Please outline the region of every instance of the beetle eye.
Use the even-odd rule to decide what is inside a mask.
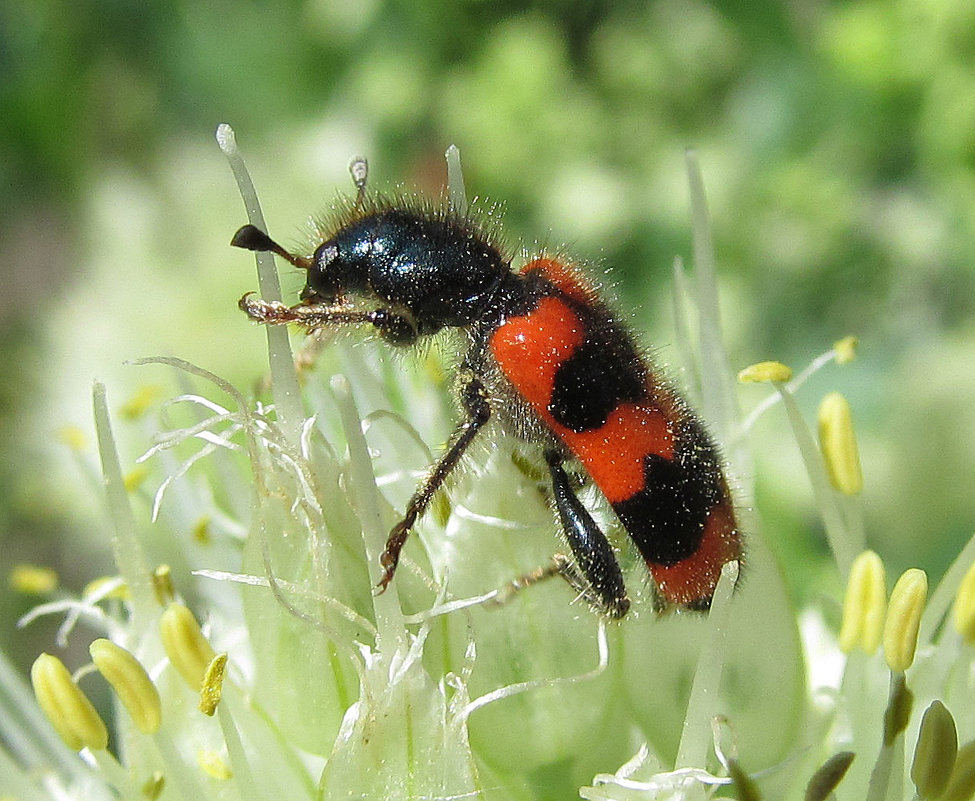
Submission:
[[[307,282],[305,287],[301,294],[303,300],[315,299],[320,300],[327,300],[335,297],[341,292],[340,279],[334,264],[339,259],[339,250],[337,245],[333,240],[323,244],[317,248],[311,261],[311,266],[308,271]]]
[[[331,262],[338,258],[339,252],[337,244],[333,239],[321,245],[317,248],[313,257],[313,268],[321,270],[325,270]]]

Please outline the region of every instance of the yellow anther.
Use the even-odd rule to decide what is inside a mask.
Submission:
[[[835,342],[833,348],[836,355],[836,363],[840,365],[846,364],[855,359],[856,354],[855,352],[858,345],[858,339],[854,336],[847,336]]]
[[[926,574],[921,569],[911,568],[904,572],[896,583],[891,595],[883,636],[884,652],[887,663],[892,671],[903,672],[912,665],[915,654],[920,620],[925,604],[928,584]]]
[[[133,396],[120,407],[119,411],[121,416],[126,419],[132,421],[141,418],[161,395],[162,391],[159,386],[151,385],[145,385],[138,390]]]
[[[775,361],[765,361],[753,364],[741,370],[738,374],[738,381],[743,383],[760,382],[788,382],[792,377],[792,370],[785,364]]]
[[[171,567],[167,564],[160,564],[153,572],[151,578],[154,593],[156,601],[161,605],[167,604],[173,600],[175,596],[171,573]]]
[[[106,639],[97,639],[89,646],[89,651],[96,667],[112,687],[129,713],[138,729],[145,734],[152,734],[159,730],[161,722],[161,706],[159,693],[144,668],[130,652]]]
[[[212,750],[205,749],[199,751],[197,755],[198,763],[204,772],[212,778],[220,780],[229,780],[233,775],[229,765],[220,754]]]
[[[59,581],[57,572],[51,568],[28,564],[17,564],[11,571],[8,577],[8,583],[11,589],[19,593],[31,595],[47,595],[56,589]]]
[[[134,468],[123,476],[123,483],[126,491],[131,493],[138,489],[144,482],[149,475],[149,470],[145,467],[140,465]]]
[[[953,612],[954,625],[959,634],[969,643],[975,643],[975,564],[974,562],[965,575],[959,587],[954,601]]]
[[[861,492],[863,483],[858,447],[849,404],[840,393],[833,392],[826,395],[820,404],[818,417],[820,446],[830,480],[834,488],[847,495],[855,495]]]
[[[108,734],[104,723],[87,697],[80,689],[65,666],[57,657],[42,652],[31,667],[31,679],[37,701],[47,717],[69,748],[76,750],[87,747],[93,750],[103,750],[107,747]]]
[[[202,633],[196,619],[187,607],[179,603],[171,603],[160,618],[160,632],[163,645],[172,665],[194,691],[200,690],[208,666],[215,656],[214,651]]]
[[[226,652],[216,655],[207,667],[200,692],[200,700],[199,707],[200,711],[209,716],[213,715],[222,697],[222,687],[227,658]]]
[[[210,543],[211,539],[211,516],[208,514],[203,514],[193,525],[191,535],[194,541],[204,545]]]
[[[141,790],[143,796],[149,801],[156,801],[161,795],[165,787],[165,777],[163,773],[159,771],[155,771],[146,782],[142,785]]]
[[[120,600],[130,600],[129,587],[116,576],[104,576],[92,580],[85,586],[82,592],[82,596],[87,599],[97,596],[101,599],[106,598]],[[114,584],[114,586],[106,592],[102,593],[103,589],[110,584]]]
[[[74,426],[64,426],[58,430],[58,436],[61,441],[74,451],[81,452],[87,448],[88,442],[88,438],[81,428]]]
[[[868,550],[861,553],[854,561],[851,567],[844,601],[842,623],[839,638],[840,649],[848,654],[857,648],[870,655],[875,652],[881,640],[886,610],[886,578],[884,564],[876,553]]]
[[[910,773],[911,778],[917,790],[918,797],[922,799],[934,799],[939,797],[946,788],[954,766],[958,748],[958,741],[956,725],[951,714],[940,701],[934,700],[925,711],[921,723]]]

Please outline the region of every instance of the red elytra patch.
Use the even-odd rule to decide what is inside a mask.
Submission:
[[[579,273],[567,264],[548,258],[539,258],[527,263],[523,269],[523,274],[534,272],[542,272],[551,283],[560,291],[570,298],[585,304],[597,301],[597,294]]]
[[[546,296],[540,300],[536,308],[527,315],[509,318],[495,331],[490,340],[491,350],[502,371],[518,392],[582,463],[610,503],[628,499],[644,487],[644,459],[649,453],[673,459],[673,436],[664,414],[659,410],[622,402],[600,427],[578,433],[562,426],[553,418],[548,408],[554,385],[556,372],[584,341],[585,329],[578,317],[561,299]]]
[[[491,335],[490,348],[497,362],[508,379],[525,399],[538,411],[548,415],[547,406],[553,390],[556,373],[559,367],[584,341],[585,329],[578,317],[559,299],[552,297],[541,298],[535,309],[527,315],[509,318]]]
[[[644,460],[647,455],[655,454],[667,459],[673,459],[673,437],[666,419],[661,412],[624,402],[618,406],[598,429],[577,433],[564,428],[553,421],[548,422],[586,468],[593,480],[610,503],[627,500],[645,487]]]

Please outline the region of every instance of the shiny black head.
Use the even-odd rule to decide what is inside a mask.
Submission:
[[[444,213],[424,211],[393,206],[370,212],[344,225],[315,251],[302,298],[332,300],[345,294],[377,300],[384,306],[405,308],[413,315],[421,333],[431,333],[443,327],[469,324],[479,313],[510,268],[500,252],[468,221],[454,218]]]
[[[310,259],[292,256],[253,226],[242,227],[231,243],[241,248],[273,251],[308,272],[301,298],[307,304],[335,304],[341,300],[356,299],[376,303],[377,308],[405,311],[415,322],[418,334],[433,333],[446,326],[466,326],[482,315],[510,271],[510,263],[472,222],[443,211],[431,211],[407,206],[383,204],[355,213],[321,244]]]

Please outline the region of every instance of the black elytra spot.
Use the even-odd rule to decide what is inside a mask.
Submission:
[[[678,453],[673,460],[652,453],[644,458],[644,487],[629,498],[613,504],[613,509],[637,546],[641,554],[648,562],[666,566],[673,565],[694,554],[700,546],[708,516],[713,506],[722,495],[717,467],[712,457],[696,449],[688,453]]]
[[[579,315],[587,333],[583,343],[557,369],[548,410],[559,424],[577,433],[598,428],[605,424],[610,414],[623,402],[646,402],[648,398],[647,380],[638,355],[626,334],[607,319],[600,319],[589,310],[588,314]],[[606,370],[609,363],[615,368]]]

